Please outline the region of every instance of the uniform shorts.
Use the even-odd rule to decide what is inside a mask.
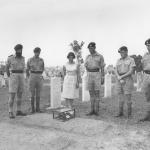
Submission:
[[[134,90],[134,84],[133,79],[130,75],[130,77],[125,77],[127,78],[123,79],[124,81],[122,84],[119,80],[118,82],[117,80],[116,89],[117,94],[132,94],[133,88]]]
[[[9,92],[12,93],[20,93],[24,91],[24,87],[25,81],[24,74],[22,73],[13,73],[10,75],[9,82]]]
[[[144,73],[143,76],[142,90],[145,94],[145,92],[150,92],[149,90],[150,86],[150,74],[148,74]]]
[[[35,92],[36,89],[36,93],[39,94],[40,94],[40,93],[42,89],[43,82],[43,78],[42,75],[38,74],[31,74],[29,80],[29,89],[31,92]]]
[[[87,72],[87,90],[91,91],[90,90],[92,91],[95,90],[100,90],[101,86],[101,76],[100,72]]]

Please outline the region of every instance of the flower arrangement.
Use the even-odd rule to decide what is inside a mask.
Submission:
[[[76,40],[75,40],[69,45],[73,48],[72,49],[74,52],[76,56],[77,60],[78,63],[81,64],[83,63],[82,53],[81,50],[84,44],[83,40],[79,45],[79,42]]]

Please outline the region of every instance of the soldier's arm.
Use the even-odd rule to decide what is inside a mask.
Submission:
[[[6,71],[8,78],[10,75],[10,70],[9,72],[10,65],[10,61],[8,57],[6,65]]]
[[[104,72],[104,69],[105,65],[104,58],[102,55],[100,60],[100,64],[101,74],[103,78],[105,74]]]
[[[26,75],[29,79],[30,73],[30,68],[29,61],[28,59],[27,64]]]
[[[133,72],[135,67],[135,63],[133,59],[132,59],[130,64],[129,71],[123,75],[121,75],[121,78],[124,78],[131,75]]]
[[[43,59],[43,64],[42,69],[43,67],[43,71],[42,74],[44,72],[45,68],[44,60]]]

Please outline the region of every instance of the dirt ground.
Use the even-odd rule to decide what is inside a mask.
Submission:
[[[139,122],[138,120],[143,117],[144,117],[146,108],[146,102],[144,97],[142,93],[134,92],[132,99],[133,103],[133,118],[128,120],[126,117],[118,118],[114,117],[118,110],[118,103],[117,98],[114,94],[111,98],[103,98],[100,104],[100,116],[96,117],[94,116],[88,117],[85,115],[90,109],[90,102],[82,102],[81,99],[75,101],[74,106],[76,109],[76,115],[77,117],[66,122],[61,122],[57,120],[52,119],[52,114],[44,110],[48,105],[50,96],[49,93],[49,86],[45,85],[43,89],[42,97],[41,102],[41,106],[43,113],[38,114],[30,115],[30,104],[28,92],[24,94],[22,109],[28,114],[26,117],[16,117],[13,121],[8,118],[8,88],[1,88],[0,91],[0,150],[36,150],[85,150],[83,149],[90,150],[150,150],[150,122]],[[61,102],[64,104],[66,102]],[[81,91],[80,96],[81,98]],[[126,114],[126,107],[125,112]]]

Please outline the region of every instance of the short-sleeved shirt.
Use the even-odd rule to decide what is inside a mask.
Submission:
[[[141,61],[142,62],[143,70],[149,70],[150,72],[150,53],[146,53],[143,57]]]
[[[24,71],[25,69],[25,58],[23,56],[20,58],[16,57],[16,55],[12,55],[8,57],[7,62],[7,66],[8,66],[10,70],[20,70]]]
[[[44,60],[41,58],[36,58],[35,56],[31,58],[30,58],[27,63],[27,69],[29,69],[31,71],[42,71],[43,73],[44,69]]]
[[[127,73],[130,69],[131,67],[135,67],[136,66],[135,63],[134,59],[128,56],[124,59],[120,58],[117,62],[116,65],[116,67],[118,74],[123,74]]]
[[[104,67],[105,65],[104,59],[102,55],[97,52],[94,52],[96,53],[91,55],[90,53],[86,58],[85,63],[85,67],[89,69],[95,69],[99,68],[100,69]]]

